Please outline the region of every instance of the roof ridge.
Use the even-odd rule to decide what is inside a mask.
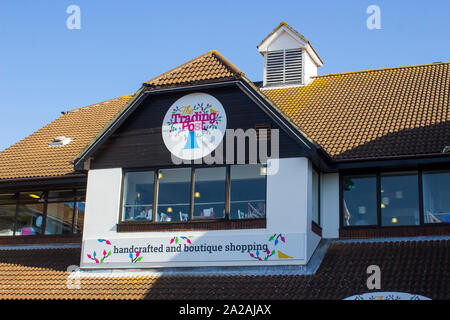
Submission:
[[[418,65],[400,66],[394,67],[390,67],[375,69],[360,70],[356,71],[342,72],[326,74],[322,75],[313,76],[310,78],[320,78],[327,77],[344,75],[351,74],[362,73],[375,72],[391,70],[398,69],[414,68],[441,65],[450,64],[450,62],[437,62],[439,63],[434,63]]]
[[[205,57],[212,54],[213,50],[212,50],[203,54],[184,63],[157,76],[145,82],[145,83],[149,84],[158,79],[166,75],[168,75],[182,68],[191,64],[195,61],[203,57]]]
[[[182,64],[149,80],[144,83],[147,84],[151,84],[156,81],[164,77],[174,73],[198,61],[203,58],[210,56],[214,56],[221,63],[227,68],[231,70],[235,74],[242,76],[244,73],[216,50],[211,50],[207,52]]]
[[[232,71],[241,76],[245,75],[243,71],[242,71],[237,67],[221,54],[216,50],[212,50],[211,53],[213,55],[228,68],[232,69]]]

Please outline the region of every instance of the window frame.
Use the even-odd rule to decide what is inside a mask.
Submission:
[[[231,194],[230,190],[231,182],[231,165],[242,165],[240,164],[234,164],[212,165],[202,164],[204,165],[188,166],[182,166],[178,165],[151,167],[131,168],[122,168],[121,192],[120,207],[120,211],[118,217],[118,226],[135,225],[142,225],[161,226],[166,225],[173,226],[189,224],[189,225],[212,224],[233,222],[240,221],[238,222],[266,221],[267,213],[264,218],[254,219],[230,219],[230,201]],[[171,169],[175,169],[177,168],[190,168],[191,170],[190,206],[189,219],[188,221],[155,221],[156,217],[159,187],[158,178],[158,174],[160,170]],[[203,168],[214,168],[217,167],[226,167],[225,188],[225,216],[220,218],[198,219],[194,219],[193,216],[194,211],[195,175],[195,170]],[[155,171],[155,179],[153,203],[153,217],[152,221],[123,221],[124,210],[125,180],[126,173],[131,172],[144,172],[147,171]],[[263,175],[265,176],[264,181],[265,199],[267,203],[267,175]],[[259,165],[267,165],[260,163],[246,163],[244,164]]]
[[[425,223],[424,220],[423,193],[423,172],[429,172],[450,171],[448,168],[432,167],[413,167],[409,168],[402,168],[401,170],[397,168],[387,169],[383,170],[382,168],[363,170],[351,170],[339,172],[339,230],[380,230],[417,228],[446,226],[450,225],[450,222],[432,223]],[[381,222],[382,217],[381,202],[381,174],[394,173],[404,174],[411,173],[413,170],[417,173],[418,198],[419,214],[419,225],[397,225],[383,226]],[[348,226],[344,225],[343,220],[344,213],[343,206],[343,179],[347,176],[362,176],[365,175],[376,175],[376,188],[377,210],[377,225],[359,226]]]

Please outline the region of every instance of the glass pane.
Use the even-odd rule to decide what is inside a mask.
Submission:
[[[424,223],[450,223],[450,172],[424,172],[422,177],[423,189]]]
[[[28,235],[41,234],[43,218],[44,203],[30,203],[28,204],[20,204],[18,209],[18,213],[16,231],[15,235]]]
[[[418,187],[418,178],[417,174],[383,174],[381,177],[381,208],[382,226],[420,225],[419,214]]]
[[[86,190],[84,189],[77,189],[75,192],[75,197],[77,201],[85,201]]]
[[[315,223],[319,224],[319,174],[314,170],[312,170],[312,219]]]
[[[237,165],[231,166],[230,179],[230,219],[241,219],[264,218],[266,214],[266,177],[265,173],[266,167],[260,164],[251,164],[247,165]]]
[[[223,218],[225,215],[226,182],[226,167],[221,167],[219,168],[203,168],[195,170],[194,208],[194,218],[199,219],[208,219]]]
[[[377,225],[377,204],[376,181],[376,176],[366,176],[352,177],[348,176],[343,178],[343,226],[350,226]]]
[[[186,220],[186,214],[189,220],[190,207],[191,183],[191,168],[179,168],[177,169],[166,169],[158,171],[158,198],[157,217],[157,221],[181,221]]]
[[[62,203],[48,203],[47,208],[47,215],[45,229],[45,234],[68,234],[72,233],[72,223],[74,204],[73,202],[64,202]]]
[[[76,209],[74,223],[74,233],[79,234],[77,233],[82,233],[84,223],[85,203],[86,202],[77,202],[76,205]]]
[[[124,210],[123,221],[151,221],[153,214],[154,177],[154,171],[148,171],[146,172],[130,172],[126,173],[125,178]]]
[[[64,201],[68,202],[72,202],[74,197],[74,193],[73,190],[60,190],[56,191],[49,191],[47,197],[49,201],[55,201],[64,202]]]
[[[0,205],[0,236],[12,236],[14,232],[15,217],[16,209],[16,205],[14,204],[10,204],[8,205]]]

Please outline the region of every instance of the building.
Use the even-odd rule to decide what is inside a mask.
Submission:
[[[214,298],[298,299],[319,298],[340,299],[366,292],[367,267],[376,264],[383,270],[383,291],[407,292],[437,299],[448,299],[450,214],[450,81],[449,62],[324,75],[318,75],[318,69],[324,63],[307,39],[283,22],[257,46],[264,59],[264,80],[260,83],[251,82],[241,70],[216,51],[209,52],[144,83],[136,93],[66,112],[61,117],[0,153],[0,221],[1,267],[5,272],[0,281],[5,287],[1,296],[8,298],[106,298],[110,299],[155,298]],[[81,285],[79,289],[68,288],[66,268],[70,265],[80,266]],[[13,285],[23,277],[27,285]]]

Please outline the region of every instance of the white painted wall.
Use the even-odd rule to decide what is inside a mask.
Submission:
[[[291,234],[294,239],[299,239],[294,252],[301,252],[302,256],[289,259],[266,261],[264,265],[297,264],[306,264],[321,238],[311,232],[312,207],[311,202],[312,196],[311,189],[312,179],[311,164],[307,158],[288,158],[279,160],[279,169],[276,174],[267,176],[267,229],[224,230],[210,231],[184,232],[199,238],[205,238],[217,239],[223,237],[237,239],[254,235],[259,237],[278,233]],[[85,249],[85,244],[94,242],[98,239],[107,239],[112,242],[117,240],[122,242],[126,239],[140,241],[145,238],[149,241],[172,236],[180,232],[116,232],[116,226],[119,220],[121,197],[122,172],[120,168],[108,169],[90,170],[88,176],[85,219],[83,235],[83,257],[90,249]],[[236,262],[210,261],[187,261],[181,262],[167,261],[154,266],[203,266],[236,265]],[[255,265],[255,261],[239,261],[237,265]],[[82,267],[88,267],[82,263]]]
[[[322,238],[339,238],[339,173],[332,173],[330,174],[323,174],[321,182],[321,204]]]
[[[303,50],[303,76],[304,84],[308,84],[312,81],[311,77],[317,76],[318,70],[317,72],[318,68],[317,66],[309,54],[306,50]]]
[[[300,42],[295,39],[286,32],[282,32],[278,37],[274,38],[274,39],[267,47],[267,51],[274,51],[286,49],[294,49],[301,48],[307,43],[301,42]]]

